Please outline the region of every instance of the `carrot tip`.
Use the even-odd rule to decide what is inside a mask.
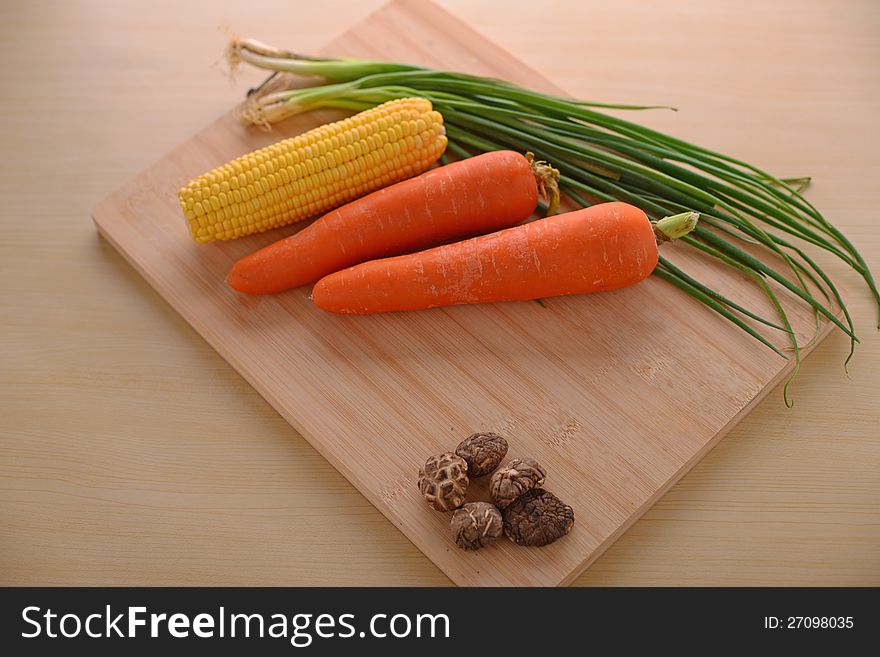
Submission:
[[[560,200],[560,192],[559,188],[560,172],[545,161],[535,159],[534,153],[528,151],[525,156],[529,163],[537,184],[538,190],[540,195],[548,200],[548,208],[545,216],[551,216],[557,213]]]
[[[690,233],[697,225],[700,213],[689,211],[667,217],[652,223],[658,244],[678,239]]]

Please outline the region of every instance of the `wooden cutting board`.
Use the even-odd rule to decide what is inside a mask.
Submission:
[[[543,307],[531,302],[454,308],[370,317],[342,317],[321,313],[310,304],[308,287],[272,297],[249,298],[232,293],[223,279],[235,259],[293,231],[289,228],[229,243],[197,245],[189,239],[175,192],[185,181],[238,155],[340,116],[331,112],[317,112],[285,122],[272,134],[241,127],[230,111],[96,206],[93,216],[100,231],[187,321],[349,480],[454,581],[461,585],[556,585],[570,582],[679,479],[790,370],[793,366],[670,285],[654,278],[633,288],[605,294],[547,300]],[[428,455],[448,450],[476,430],[495,430],[509,438],[512,456],[533,455],[548,469],[546,487],[573,506],[577,520],[571,535],[544,549],[525,549],[506,541],[472,554],[458,550],[449,538],[448,516],[428,510],[415,487],[418,467]],[[326,54],[402,61],[497,76],[538,89],[555,90],[549,82],[437,6],[413,0],[395,0],[326,46]],[[764,298],[746,282],[678,245],[663,247],[667,256],[701,279],[759,311],[773,315]],[[803,342],[816,330],[810,311],[789,302],[791,320]],[[473,498],[486,498],[485,480],[472,484]]]

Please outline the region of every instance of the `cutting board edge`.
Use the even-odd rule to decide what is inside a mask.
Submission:
[[[649,510],[663,497],[694,467],[736,427],[750,412],[785,380],[795,368],[794,360],[788,360],[779,371],[767,384],[760,388],[758,393],[738,412],[662,486],[638,508],[613,532],[606,537],[592,553],[558,585],[568,586],[596,561]],[[830,321],[823,321],[821,329],[810,344],[800,349],[802,361],[831,334],[835,326]],[[840,319],[844,314],[839,310],[835,315]]]

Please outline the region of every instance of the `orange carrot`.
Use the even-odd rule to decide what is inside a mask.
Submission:
[[[316,306],[330,312],[358,314],[421,309],[450,305],[533,299],[610,290],[634,284],[649,276],[658,263],[657,242],[680,237],[694,228],[698,215],[689,211],[652,224],[642,210],[626,203],[611,202],[540,220],[494,233],[412,254],[367,262],[326,276],[314,286],[312,298]]]
[[[450,164],[380,190],[328,213],[300,232],[264,248],[238,261],[228,275],[228,282],[234,289],[251,294],[274,293],[313,282],[330,273],[371,259],[410,252],[435,244],[489,232],[521,223],[533,213],[537,205],[539,191],[551,196],[551,206],[555,212],[557,171],[545,164],[511,151],[495,151]]]

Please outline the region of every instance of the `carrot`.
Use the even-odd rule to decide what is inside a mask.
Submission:
[[[412,254],[367,262],[326,276],[315,285],[311,296],[315,305],[329,312],[359,314],[422,309],[440,306],[532,299],[610,290],[634,284],[649,276],[658,263],[657,242],[680,237],[694,228],[698,215],[690,211],[652,223],[642,210],[626,203],[610,202],[543,219],[494,233]]]
[[[228,283],[236,290],[251,294],[273,293],[311,283],[328,274],[371,259],[410,252],[435,244],[489,232],[521,223],[536,210],[539,192],[549,194],[553,212],[558,196],[558,172],[544,163],[511,151],[494,151],[441,167],[378,191],[328,213],[303,230],[258,251],[235,263],[228,276]]]

